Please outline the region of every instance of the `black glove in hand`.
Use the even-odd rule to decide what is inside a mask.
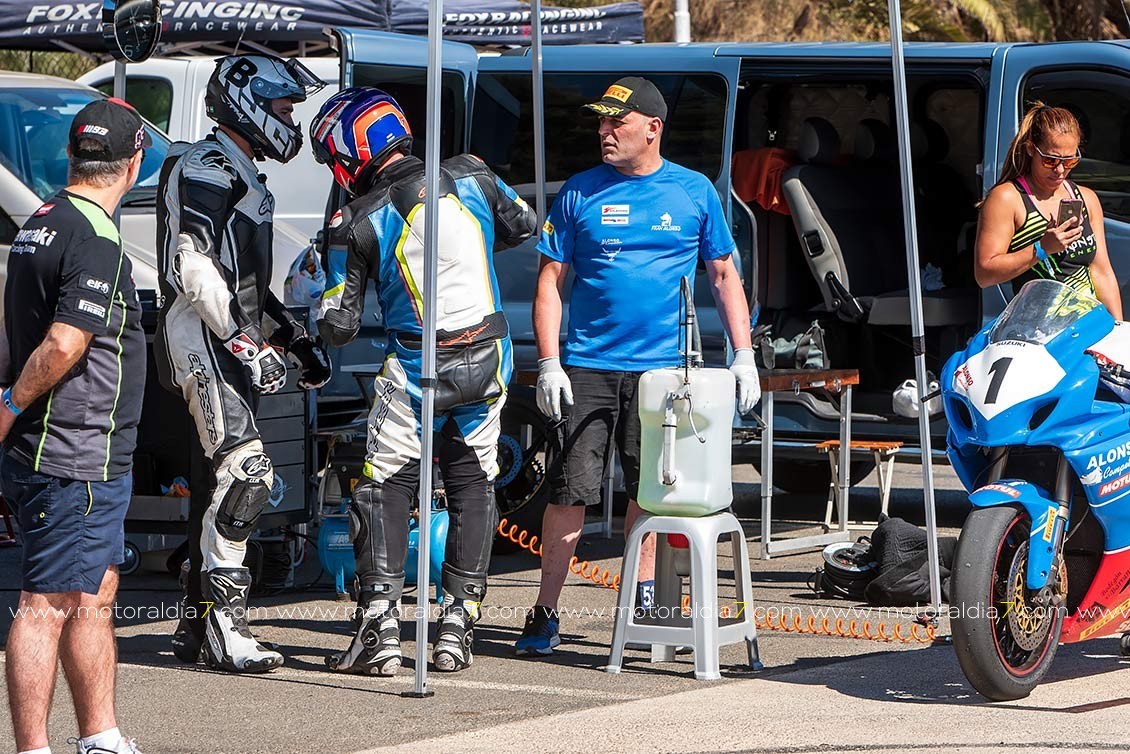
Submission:
[[[329,381],[332,371],[329,355],[319,342],[309,335],[304,334],[292,342],[288,349],[288,354],[300,371],[298,386],[303,389],[316,389],[321,387]]]

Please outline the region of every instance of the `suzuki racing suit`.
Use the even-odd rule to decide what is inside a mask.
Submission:
[[[303,331],[269,289],[272,260],[272,218],[274,201],[251,159],[221,130],[169,157],[162,169],[158,207],[158,246],[160,285],[163,301],[155,343],[155,361],[163,386],[184,397],[211,470],[210,493],[207,497],[195,485],[189,525],[190,571],[187,587],[187,604],[195,607],[202,601],[200,572],[221,575],[204,589],[228,591],[245,601],[250,578],[243,566],[247,541],[270,494],[274,470],[263,449],[254,417],[258,399],[248,367],[232,352],[233,337],[261,346],[266,332],[271,343],[284,348]],[[223,601],[206,593],[218,605]]]
[[[492,250],[517,245],[536,231],[536,214],[477,158],[463,154],[442,162],[440,178],[437,308],[437,378],[434,430],[441,433],[437,451],[451,519],[442,574],[443,590],[457,599],[482,602],[497,515],[493,490],[501,412],[512,367],[511,347],[492,259]],[[356,488],[351,509],[358,579],[361,591],[398,601],[404,583],[410,509],[415,498],[420,464],[420,437],[425,174],[422,161],[406,156],[379,172],[368,192],[342,209],[331,222],[327,283],[319,326],[324,341],[339,346],[351,341],[359,330],[367,281],[374,279],[388,336],[388,349],[382,370],[375,381],[375,398],[368,422],[365,480]]]

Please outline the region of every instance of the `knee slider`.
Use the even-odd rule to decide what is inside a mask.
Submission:
[[[218,487],[217,494],[221,496],[216,516],[216,528],[225,538],[238,542],[246,541],[255,528],[259,517],[268,502],[273,481],[273,467],[260,442],[252,442],[238,448],[223,459],[217,470]]]

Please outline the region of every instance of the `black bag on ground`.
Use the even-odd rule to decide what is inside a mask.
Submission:
[[[930,602],[927,532],[897,517],[882,520],[871,536],[873,557],[876,562],[877,575],[865,588],[865,601],[876,606],[903,607]],[[938,552],[941,574],[943,599],[948,599],[948,584],[957,542],[957,537],[941,537],[938,542]]]

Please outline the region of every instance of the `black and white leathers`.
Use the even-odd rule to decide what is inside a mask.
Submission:
[[[215,478],[205,511],[201,512],[195,494],[189,524],[191,569],[187,598],[190,605],[204,599],[216,604],[208,614],[206,655],[213,664],[232,670],[267,670],[282,663],[282,656],[259,646],[235,609],[245,601],[249,578],[243,565],[248,540],[268,499],[274,472],[261,443],[254,416],[258,396],[248,364],[239,351],[241,342],[264,351],[267,340],[282,347],[292,342],[300,328],[269,289],[272,260],[272,220],[274,201],[253,162],[226,133],[218,130],[210,137],[171,154],[163,166],[158,199],[158,255],[161,291],[164,297],[155,344],[155,359],[163,385],[184,397]],[[205,571],[201,594],[200,570]]]

